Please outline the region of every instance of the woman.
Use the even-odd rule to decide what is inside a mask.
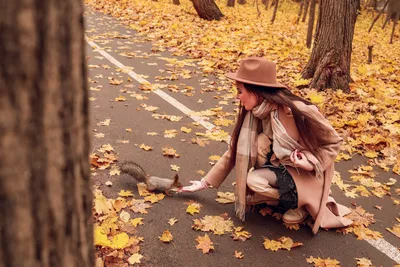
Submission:
[[[201,181],[191,181],[192,185],[183,188],[181,192],[192,192],[212,187],[218,188],[235,166],[236,172],[236,194],[235,207],[236,215],[243,221],[245,217],[246,205],[265,203],[278,206],[287,210],[283,216],[283,221],[287,223],[301,223],[309,214],[314,218],[313,234],[317,233],[319,227],[328,228],[345,227],[353,222],[341,216],[351,212],[348,208],[336,203],[333,198],[329,196],[330,188],[334,172],[334,160],[338,153],[342,140],[330,124],[312,103],[291,93],[286,87],[276,81],[276,64],[263,58],[247,58],[242,61],[237,72],[226,74],[227,77],[236,81],[237,97],[240,101],[239,113],[236,125],[233,132],[230,147],[216,164]]]

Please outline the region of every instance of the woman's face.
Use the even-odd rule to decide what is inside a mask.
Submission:
[[[255,107],[260,104],[260,99],[257,95],[250,92],[249,92],[241,82],[236,82],[236,83],[237,92],[236,99],[239,99],[246,110],[249,111],[253,109]]]

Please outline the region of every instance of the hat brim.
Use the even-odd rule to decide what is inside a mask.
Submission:
[[[228,73],[224,75],[226,76],[226,77],[233,80],[245,83],[257,85],[269,87],[286,88],[288,87],[280,83],[267,83],[257,82],[245,79],[244,79],[237,77],[237,73]]]

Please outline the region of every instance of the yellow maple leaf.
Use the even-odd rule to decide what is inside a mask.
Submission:
[[[138,191],[140,196],[148,196],[152,194],[147,190],[147,185],[144,183],[137,183],[137,185]]]
[[[198,170],[197,169],[196,174],[198,174],[202,176],[206,173],[202,170]]]
[[[185,127],[181,127],[181,131],[185,133],[189,133],[193,130],[192,129]]]
[[[213,155],[208,158],[212,161],[218,161],[221,157],[217,155]]]
[[[108,239],[106,234],[102,233],[102,228],[96,225],[95,224],[94,231],[94,243],[96,246],[109,247],[111,246],[111,243],[109,239]]]
[[[111,239],[111,243],[110,247],[114,249],[121,249],[125,247],[128,243],[129,239],[129,236],[125,233],[121,233],[116,235]]]
[[[126,101],[126,98],[124,96],[120,96],[116,98],[115,97],[115,102],[122,102]]]
[[[170,242],[173,240],[173,237],[171,233],[167,230],[165,230],[162,234],[161,238],[160,236],[159,239],[159,240],[165,243],[169,243]]]
[[[318,105],[319,104],[323,103],[324,101],[324,97],[316,91],[312,90],[314,91],[312,91],[308,94],[308,98],[309,97],[311,102]]]
[[[143,218],[139,217],[137,218],[131,219],[130,222],[133,226],[137,227],[139,225],[143,225]]]
[[[379,154],[377,152],[373,151],[368,151],[364,153],[364,157],[365,156],[369,158],[377,158]]]
[[[133,196],[133,193],[131,191],[127,190],[121,190],[118,194],[119,196],[124,197],[129,197]]]
[[[190,206],[189,204],[186,210],[186,212],[192,215],[194,215],[194,213],[198,213],[200,212],[199,207],[200,209],[199,205],[194,204],[190,204]]]
[[[153,149],[153,147],[145,145],[146,144],[142,144],[138,147],[146,151],[149,151]]]

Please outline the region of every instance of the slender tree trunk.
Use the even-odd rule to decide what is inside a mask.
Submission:
[[[275,3],[273,13],[271,20],[271,24],[273,24],[274,20],[275,20],[277,11],[279,4],[279,0],[275,0]]]
[[[341,89],[349,93],[349,82],[351,81],[350,72],[350,66],[354,28],[357,15],[356,4],[356,0],[344,0],[340,1],[332,0],[320,0],[320,5],[314,46],[308,63],[303,71],[302,76],[307,79],[312,78],[310,87],[321,90],[326,88]]]
[[[219,20],[224,16],[214,1],[215,0],[192,0],[194,7],[200,18],[207,20]]]
[[[296,20],[296,24],[298,24],[300,20],[304,6],[304,0],[302,0],[300,4],[300,7],[298,15]]]
[[[395,20],[394,21],[391,35],[390,42],[388,43],[392,44],[393,43],[393,39],[396,26],[398,22],[400,16],[400,12],[396,12]]]
[[[371,31],[376,21],[377,21],[384,11],[384,10],[389,2],[389,0],[386,0],[386,2],[384,6],[384,7],[375,18],[372,23],[368,31],[369,32]]]
[[[311,0],[310,8],[310,12],[308,24],[307,38],[306,42],[306,46],[309,48],[311,47],[313,30],[315,18],[315,12],[316,4],[316,0]]]
[[[268,10],[269,8],[269,0],[265,0],[265,9]]]
[[[173,0],[173,4],[178,5],[180,5],[180,0]]]
[[[92,219],[92,198],[89,167],[88,95],[86,71],[83,12],[82,0],[37,0],[35,1],[8,1],[0,10],[0,148],[0,267],[51,267],[94,266],[93,226]]]
[[[310,0],[305,0],[305,6],[303,16],[302,18],[302,22],[305,22],[308,12],[309,4],[310,4]]]
[[[238,0],[237,3],[242,5],[246,4],[246,0]]]
[[[235,0],[228,0],[227,2],[227,6],[230,7],[234,7],[235,5]]]

